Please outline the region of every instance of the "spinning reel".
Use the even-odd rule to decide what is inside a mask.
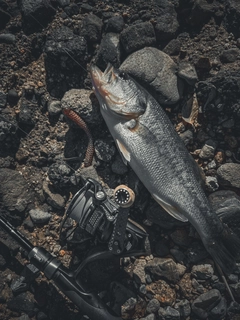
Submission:
[[[63,221],[61,229],[61,238],[73,243],[81,243],[92,238],[97,245],[104,245],[105,251],[95,249],[98,252],[87,257],[78,268],[78,272],[89,262],[98,259],[110,258],[114,256],[126,257],[129,256],[145,255],[149,253],[149,246],[148,235],[144,229],[134,221],[128,219],[129,212],[129,208],[134,201],[135,196],[133,191],[126,186],[121,185],[114,190],[114,197],[115,201],[112,201],[107,195],[100,184],[96,180],[88,178],[85,182],[84,186],[75,194],[66,212],[65,218]],[[62,232],[68,224],[69,218],[73,220],[75,226],[70,230]]]

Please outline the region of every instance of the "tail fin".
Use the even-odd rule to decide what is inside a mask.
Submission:
[[[234,270],[236,266],[236,259],[240,259],[240,238],[235,234],[226,226],[224,229],[223,233],[212,241],[205,243],[206,248],[208,252],[209,252],[213,259],[221,268],[226,274],[229,274],[234,271]]]

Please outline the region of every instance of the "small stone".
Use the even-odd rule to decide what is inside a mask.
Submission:
[[[152,46],[156,43],[156,39],[154,29],[151,23],[149,22],[142,22],[144,23],[140,23],[133,25],[132,25],[123,30],[120,35],[120,40],[122,44],[124,49],[128,54],[148,46]]]
[[[215,142],[213,140],[210,140],[206,141],[206,143],[202,148],[199,155],[200,158],[206,160],[206,159],[210,159],[214,157],[215,151],[217,146]]]
[[[145,270],[151,274],[168,280],[172,282],[176,282],[178,281],[180,277],[176,264],[172,259],[168,258],[154,258],[154,259],[148,262],[145,267]]]
[[[137,303],[137,299],[133,297],[130,298],[122,305],[121,310],[122,308],[122,313],[128,312],[134,309]]]
[[[196,68],[210,70],[211,68],[211,63],[209,58],[207,57],[200,57],[196,64]]]
[[[35,313],[35,304],[33,299],[29,297],[30,296],[26,293],[21,293],[20,295],[14,296],[8,300],[7,305],[7,306],[10,310],[18,312],[22,312],[26,313],[29,317],[33,317]]]
[[[173,232],[172,232],[170,236],[173,241],[176,245],[187,247],[188,247],[191,241],[188,235],[188,232],[184,229],[178,229]]]
[[[7,96],[4,92],[0,91],[0,108],[5,108],[6,106],[7,100]]]
[[[59,115],[62,111],[61,102],[57,100],[53,100],[48,103],[48,112],[50,116],[55,116]]]
[[[231,187],[240,188],[240,164],[236,163],[227,163],[220,166],[217,171],[217,175],[219,183],[220,186]]]
[[[25,277],[21,276],[16,279],[12,281],[11,285],[11,289],[14,294],[18,294],[22,292],[26,292],[28,290],[29,286],[27,282],[26,281]]]
[[[16,40],[16,39],[15,35],[8,33],[4,34],[0,34],[0,43],[11,44],[13,44]]]
[[[84,18],[82,24],[82,35],[86,38],[88,42],[93,43],[99,42],[101,38],[102,28],[103,24],[101,19],[95,15],[93,14],[89,14]]]
[[[112,158],[116,151],[116,149],[114,145],[110,142],[106,140],[96,140],[94,144],[96,156],[101,160],[105,162],[110,162]]]
[[[173,39],[164,47],[163,52],[171,56],[178,55],[181,49],[181,41],[178,39]]]
[[[7,99],[9,103],[11,106],[16,105],[19,99],[19,96],[16,90],[14,89],[10,89],[7,94]]]
[[[205,264],[203,265],[196,265],[192,267],[191,274],[196,278],[200,280],[206,280],[211,278],[214,272],[213,267],[209,264]]]
[[[134,279],[137,284],[145,284],[146,282],[145,273],[145,269],[146,261],[143,259],[136,259],[136,261],[134,263],[133,275]]]
[[[218,181],[216,177],[208,176],[206,176],[205,181],[206,189],[210,192],[214,192],[218,190],[219,186]]]
[[[193,134],[192,130],[187,130],[184,132],[179,134],[180,137],[183,141],[186,147],[189,143],[190,145],[193,141]]]
[[[237,48],[230,48],[232,49],[225,50],[221,53],[220,58],[221,62],[224,63],[231,63],[236,61],[239,56],[240,58],[240,50]]]
[[[175,309],[169,306],[165,308],[160,307],[158,311],[159,320],[167,320],[165,319],[174,320],[180,320],[180,313]]]
[[[157,299],[153,298],[155,299],[151,299],[148,304],[146,310],[147,313],[156,313],[158,310],[160,306],[160,303]]]
[[[225,298],[223,296],[220,301],[210,312],[211,317],[217,320],[220,319],[225,319],[226,314],[227,310],[227,303]]]
[[[166,243],[166,241],[161,240],[157,242],[155,246],[155,251],[157,255],[157,256],[162,257],[164,257],[168,255],[169,253],[169,249]]]
[[[191,307],[189,301],[186,299],[182,300],[181,301],[176,303],[174,307],[179,313],[182,318],[183,316],[183,319],[185,319],[190,316],[191,312]]]
[[[106,27],[106,32],[114,32],[119,33],[123,30],[124,26],[124,21],[122,16],[115,16],[111,17],[107,22]]]
[[[128,172],[128,168],[124,163],[120,155],[117,155],[111,166],[111,170],[115,173],[121,175],[123,175],[127,173]]]
[[[217,289],[213,289],[209,291],[200,295],[198,298],[193,301],[192,305],[192,309],[193,313],[199,317],[201,319],[206,319],[209,315],[210,311],[219,303],[221,299],[221,295],[219,291]]]
[[[40,311],[40,313],[39,311],[36,317],[37,320],[47,320],[48,318],[48,317],[44,312]]]
[[[222,151],[218,151],[215,156],[214,158],[217,164],[222,164],[224,162],[225,158],[224,153]]]
[[[179,65],[178,72],[178,76],[182,78],[190,85],[194,86],[198,80],[198,77],[194,66],[187,62],[181,62]]]
[[[65,205],[65,201],[63,197],[61,195],[51,191],[50,189],[51,187],[46,181],[44,182],[43,183],[43,190],[46,195],[47,199],[46,199],[49,204],[54,208],[59,209],[59,210],[64,209]]]
[[[168,306],[172,305],[175,301],[176,297],[176,293],[174,289],[173,289],[163,280],[158,280],[146,286],[147,290],[148,293],[152,294],[155,299],[159,300],[161,306]]]
[[[20,320],[30,320],[29,316],[26,314],[22,315],[17,319]]]
[[[29,212],[30,216],[32,220],[35,224],[44,224],[48,223],[52,216],[50,213],[43,211],[39,209],[31,209]]]

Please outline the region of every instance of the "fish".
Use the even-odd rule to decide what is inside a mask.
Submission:
[[[199,168],[193,158],[189,153],[164,110],[148,91],[127,74],[109,64],[103,73],[96,65],[90,65],[90,73],[94,92],[99,102],[101,113],[114,140],[125,164],[130,166],[156,201],[173,217],[183,222],[190,222],[198,233],[206,249],[214,261],[227,274],[231,273],[235,266],[240,249],[240,239],[223,223],[212,209],[202,186]]]

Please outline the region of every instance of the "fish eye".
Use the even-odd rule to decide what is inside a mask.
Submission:
[[[128,74],[124,73],[126,72],[120,71],[118,75],[121,79],[126,80],[128,79]]]

